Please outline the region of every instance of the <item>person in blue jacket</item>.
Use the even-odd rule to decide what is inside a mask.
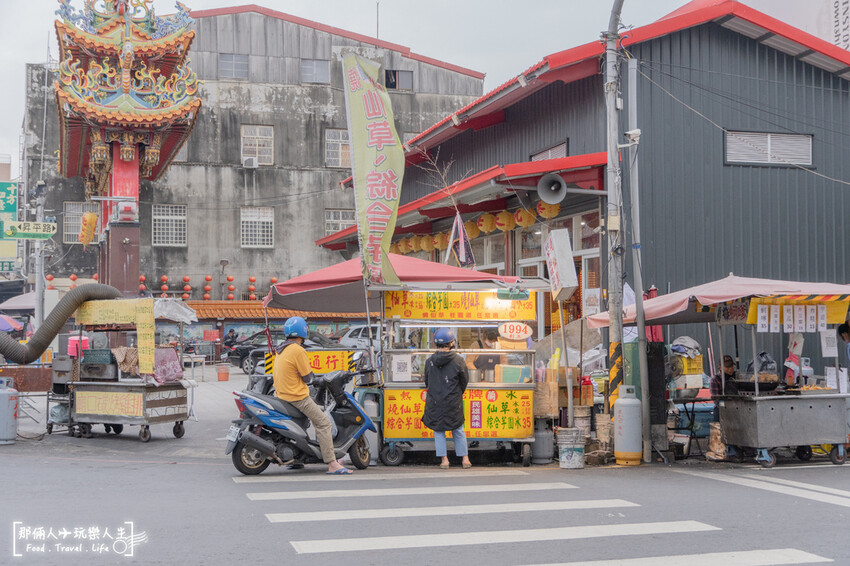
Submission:
[[[468,447],[464,429],[463,395],[468,383],[468,374],[464,360],[453,350],[455,346],[455,336],[450,328],[440,328],[435,331],[434,342],[438,350],[427,359],[425,366],[425,384],[427,392],[424,413],[422,421],[425,426],[434,431],[436,455],[441,458],[440,468],[445,469],[449,468],[446,443],[446,431],[451,431],[456,455],[462,458],[462,468],[470,468],[471,464],[468,457]]]

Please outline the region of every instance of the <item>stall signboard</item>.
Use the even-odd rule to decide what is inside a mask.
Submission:
[[[353,351],[349,350],[307,350],[307,353],[311,368],[315,374],[324,374],[339,370],[348,371],[354,371]],[[274,361],[276,356],[272,353],[266,353],[264,363],[264,371],[267,375],[273,373]]]
[[[740,314],[740,309],[736,309],[734,305],[724,305],[717,308],[718,318],[718,324],[756,324],[760,331],[778,332],[780,327],[786,332],[804,332],[811,333],[825,331],[828,324],[840,324],[845,321],[850,303],[847,299],[841,300],[830,300],[828,296],[820,299],[796,300],[765,297],[757,297],[751,299],[748,304],[745,318],[741,321]],[[730,308],[734,310],[733,322],[721,322],[721,310],[725,308]],[[773,309],[767,310],[770,306],[777,306]]]
[[[140,374],[154,374],[155,322],[153,311],[154,299],[127,299],[87,301],[80,306],[75,315],[75,322],[80,325],[97,325],[132,324],[136,325]]]
[[[501,337],[510,340],[524,340],[532,336],[533,332],[529,325],[521,322],[510,322],[501,324],[498,328],[499,333]]]
[[[531,293],[527,300],[507,300],[499,299],[495,291],[467,292],[441,291],[428,292],[398,291],[387,291],[385,298],[385,317],[416,320],[467,321],[527,321],[536,320],[536,293]]]
[[[749,310],[749,300],[746,299],[741,301],[736,301],[726,304],[721,304],[716,307],[716,319],[718,326],[725,326],[742,324],[746,323]]]
[[[511,389],[467,389],[463,396],[465,426],[464,430],[468,438],[526,438],[533,435],[532,391]],[[384,419],[383,438],[406,439],[434,438],[434,432],[423,425],[422,419],[427,391],[423,389],[389,389],[384,392]]]
[[[79,415],[99,415],[144,417],[143,409],[144,405],[143,393],[139,392],[86,391],[77,391],[75,395],[75,412]]]
[[[549,276],[553,300],[558,301],[568,300],[579,287],[568,229],[559,229],[551,231],[545,244],[544,249]]]

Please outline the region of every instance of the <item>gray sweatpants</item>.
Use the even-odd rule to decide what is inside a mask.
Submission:
[[[289,402],[305,415],[312,423],[316,430],[317,439],[321,449],[323,461],[328,464],[336,459],[334,449],[332,434],[332,425],[328,417],[324,414],[319,406],[310,396],[301,400]]]

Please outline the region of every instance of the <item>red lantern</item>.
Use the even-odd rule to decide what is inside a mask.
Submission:
[[[230,275],[229,274],[226,278],[228,282],[232,282],[234,280],[234,276]]]
[[[78,278],[76,274],[71,274],[69,278],[72,281],[76,281]]]
[[[249,282],[253,283],[256,282],[256,277],[252,276],[249,277]]]
[[[190,281],[190,277],[189,276],[185,276],[182,278],[183,282],[188,283]]]
[[[93,279],[96,281],[98,281],[99,277],[97,273],[96,273],[93,275]]]
[[[55,277],[51,274],[49,274],[45,276],[45,279],[48,281],[52,281],[54,278]]]
[[[145,275],[140,275],[139,277],[139,281],[141,282],[145,282],[146,280],[146,279]]]
[[[53,290],[55,289],[53,285],[48,285],[47,288],[49,290]]]
[[[168,295],[165,293],[163,293],[159,296],[162,298],[168,298]]]
[[[160,278],[162,282],[167,282],[168,280],[168,276],[164,275]]]
[[[186,293],[183,293],[182,295],[182,299],[185,300],[190,298],[190,295]]]
[[[235,286],[234,285],[230,285],[227,287],[228,291],[234,292],[233,291],[235,290]]]
[[[270,278],[270,283],[272,284],[276,284],[278,282],[278,278],[277,277],[274,277]]]
[[[256,289],[254,285],[249,285],[248,287],[248,291],[250,292],[254,292]]]
[[[210,295],[207,293],[206,292],[203,296],[203,299],[206,300],[210,300]]]
[[[169,288],[167,284],[166,286],[165,284],[160,287],[161,291],[165,292],[168,291]]]
[[[187,285],[184,285],[183,290],[186,292],[190,292],[191,290],[191,286]]]
[[[212,276],[208,275],[205,276],[205,281],[210,282],[212,280]]]
[[[146,286],[144,284],[140,284],[139,286],[139,290],[141,291],[145,291],[146,290]]]
[[[209,285],[205,285],[203,289],[206,292],[210,292],[212,289],[213,288]]]
[[[249,295],[249,300],[256,300],[256,295],[252,294]]]
[[[232,300],[234,299],[234,295],[231,293],[227,295],[227,300]]]
[[[70,289],[72,289],[76,288],[76,285],[72,284],[71,286],[70,284]]]

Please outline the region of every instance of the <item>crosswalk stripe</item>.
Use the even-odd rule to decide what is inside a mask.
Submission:
[[[827,487],[814,484],[793,481],[765,475],[759,475],[751,474],[744,477],[761,481],[791,486],[818,492],[826,493],[843,497],[850,497],[850,491]]]
[[[684,563],[690,566],[715,566],[719,564],[726,566],[771,566],[824,563],[835,562],[831,559],[794,549],[769,549],[767,550],[758,550],[663,556],[563,563],[540,565],[535,566],[679,566]]]
[[[265,515],[271,523],[296,523],[314,521],[324,521],[387,518],[396,518],[500,513],[595,509],[627,507],[638,507],[638,504],[619,499],[603,499],[599,500],[542,502],[523,503],[445,506],[398,508],[379,509],[281,513],[270,513]]]
[[[637,523],[630,524],[579,526],[542,529],[466,532],[456,532],[420,535],[412,535],[293,541],[289,542],[298,554],[305,554],[421,548],[435,548],[439,547],[548,541],[558,541],[632,535],[667,534],[721,530],[716,527],[696,521],[676,521],[671,522]]]
[[[447,478],[484,477],[513,476],[529,476],[528,472],[517,470],[461,470],[457,471],[421,472],[373,473],[362,472],[340,477],[346,481],[402,480],[411,479]],[[291,475],[245,476],[233,477],[234,483],[262,483],[328,481],[325,474],[305,474],[300,473]]]
[[[807,490],[803,489],[775,484],[760,480],[749,479],[745,477],[736,475],[726,475],[704,472],[682,471],[677,472],[681,473],[734,484],[740,486],[746,486],[787,495],[795,496],[815,501],[832,504],[844,507],[850,507],[850,498],[846,498]]]
[[[252,500],[276,500],[317,499],[363,497],[426,495],[483,493],[494,492],[506,493],[560,489],[576,489],[576,486],[565,483],[533,483],[527,484],[472,485],[410,488],[412,487],[381,489],[349,489],[282,492],[265,492],[247,493],[248,498]]]

